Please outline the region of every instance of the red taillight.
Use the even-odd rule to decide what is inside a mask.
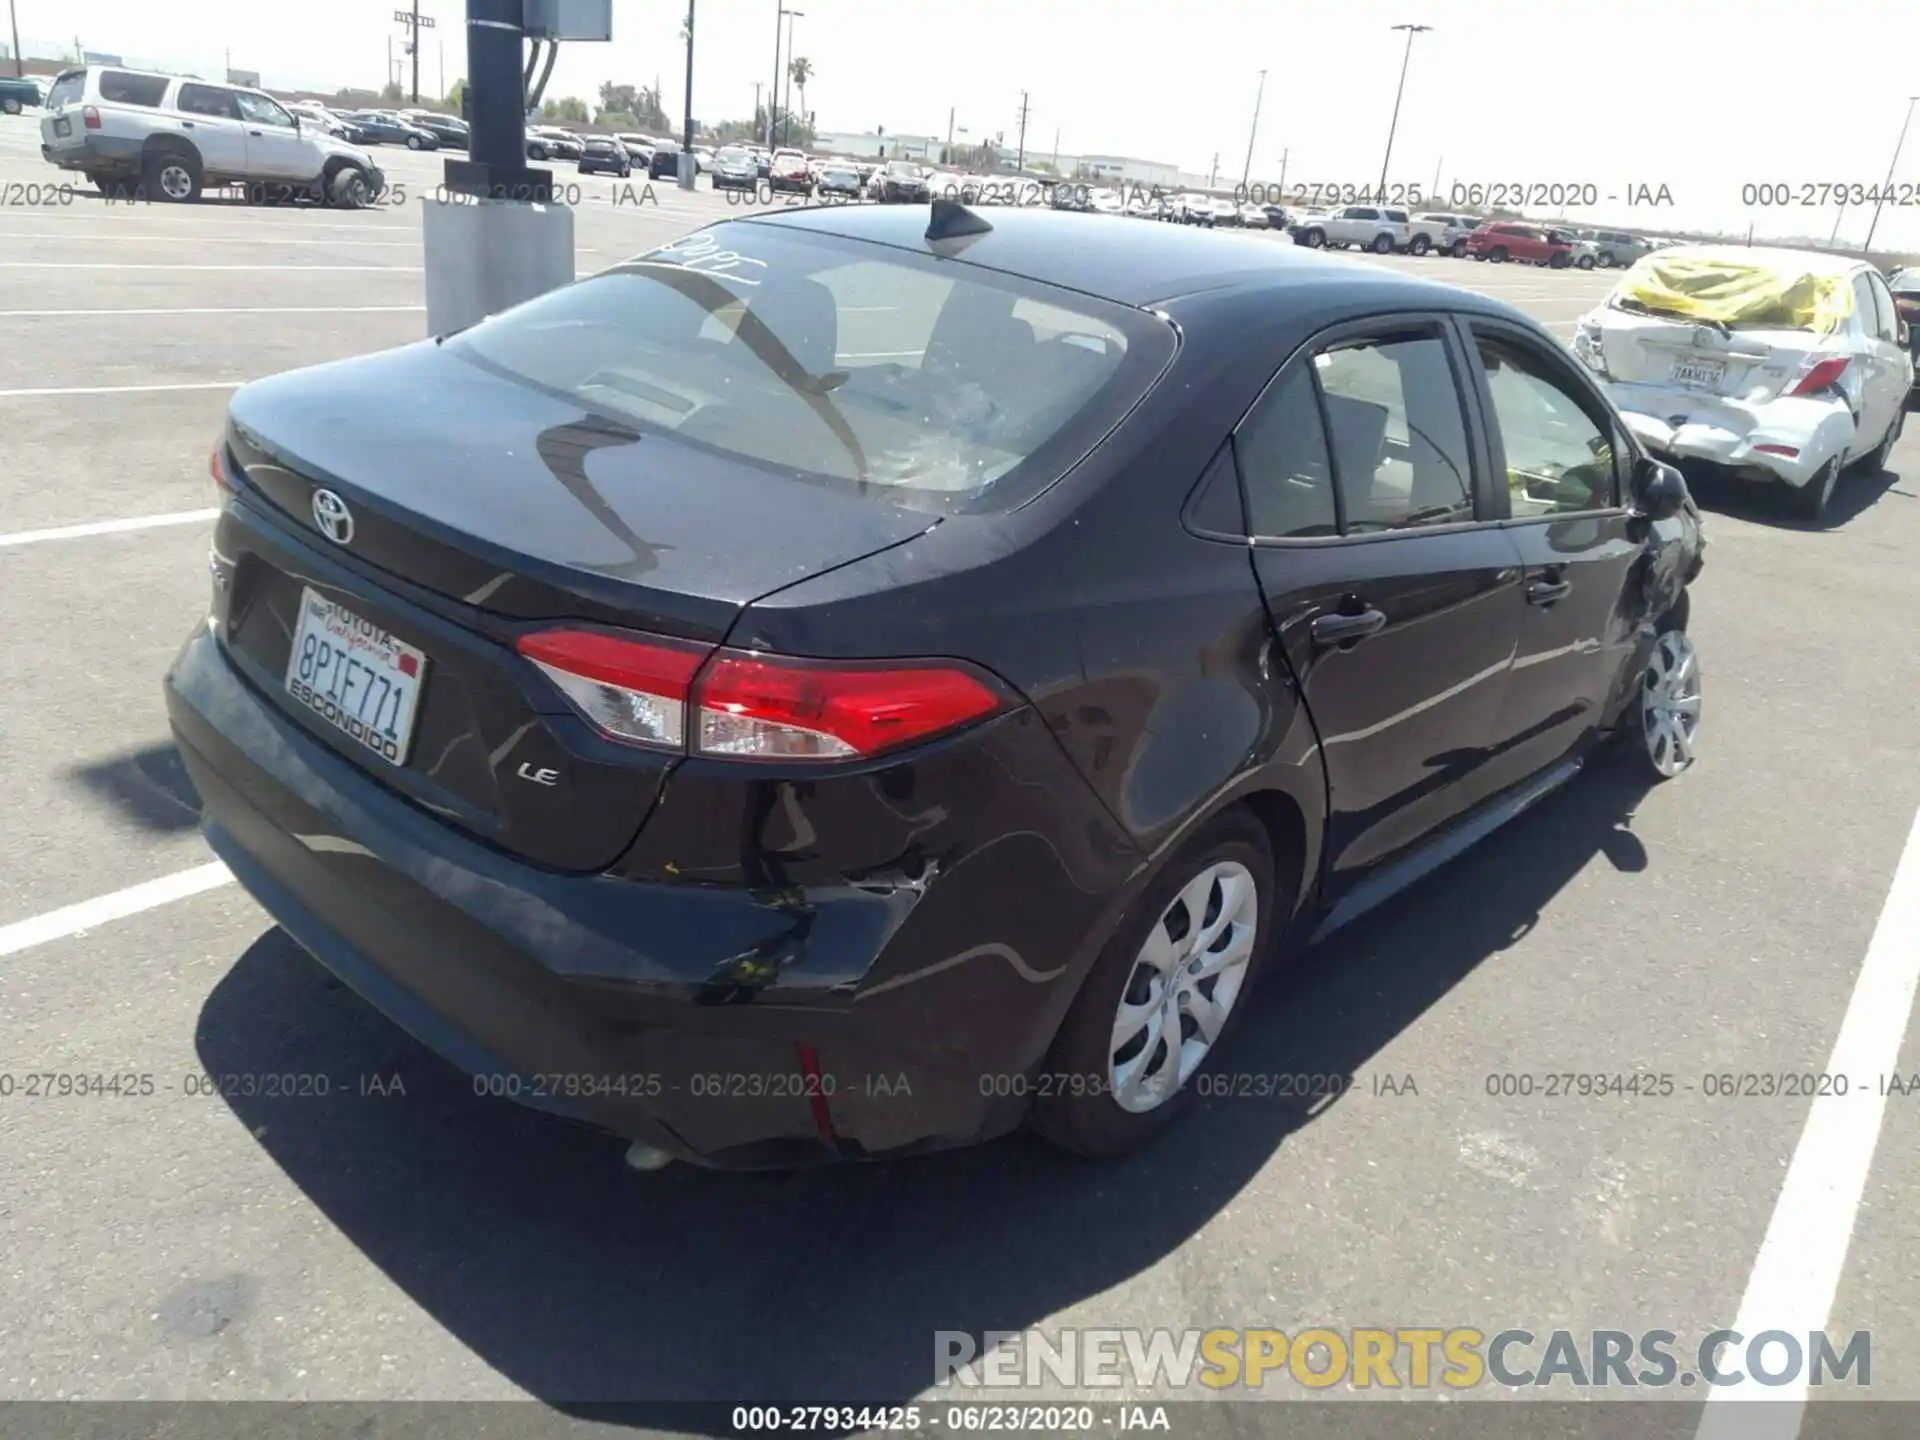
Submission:
[[[1830,357],[1818,361],[1789,393],[1793,396],[1804,396],[1814,394],[1837,383],[1848,364],[1848,357]]]
[[[1795,457],[1800,453],[1797,447],[1771,443],[1761,443],[1753,447],[1756,452],[1776,455],[1789,458]]]
[[[595,631],[555,630],[520,637],[516,648],[540,667],[590,722],[611,738],[663,748],[683,749],[686,742],[686,711],[690,684],[705,657],[705,651],[668,642],[631,639]]]
[[[870,756],[943,733],[998,710],[1001,702],[997,693],[965,670],[936,664],[858,666],[803,664],[768,656],[724,651],[698,681],[696,699],[699,715],[696,750],[707,755],[775,759],[840,759]]]
[[[223,505],[232,497],[233,487],[226,473],[224,449],[224,442],[217,442],[211,453],[209,461],[209,472],[215,488],[216,505]]]
[[[96,106],[88,105],[82,108],[83,127],[88,130],[99,130],[102,124],[100,114]]]
[[[1003,708],[1000,692],[967,669],[950,663],[912,661],[859,665],[799,660],[753,652],[721,651],[708,660],[705,649],[650,637],[632,638],[591,631],[559,630],[525,635],[517,643],[592,724],[609,738],[719,758],[791,761],[861,759],[934,737]]]

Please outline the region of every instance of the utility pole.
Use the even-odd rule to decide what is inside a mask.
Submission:
[[[774,113],[779,93],[781,41],[781,25],[785,13],[784,6],[776,0],[776,22],[775,33],[776,43],[772,81],[768,94],[766,145],[769,152],[775,146]]]
[[[1283,196],[1285,191],[1285,179],[1290,151],[1283,147],[1279,185]]]
[[[418,0],[413,0],[410,27],[410,38],[409,45],[412,61],[411,88],[411,103],[416,107],[420,104],[419,83],[420,57],[420,33],[421,19]]]
[[[1213,189],[1217,179],[1219,159],[1218,152],[1215,152],[1210,169],[1208,185],[1208,189]]]
[[[1019,123],[1018,156],[1016,162],[1016,171],[1024,170],[1024,142],[1029,112],[1029,92],[1022,90],[1021,95],[1021,103],[1019,115]]]
[[[1407,32],[1407,40],[1399,82],[1383,161],[1380,182],[1380,199],[1385,200],[1388,168],[1400,108],[1414,35],[1430,31],[1433,27],[1415,24],[1393,25],[1392,30]]]
[[[1439,204],[1439,189],[1441,174],[1441,170],[1444,160],[1444,155],[1436,163],[1436,168],[1431,192],[1429,198],[1431,203]]]
[[[1253,154],[1267,70],[1263,68],[1259,73],[1259,86],[1257,90],[1252,122],[1241,184],[1242,193],[1245,193],[1250,175],[1251,160]]]
[[[950,161],[956,114],[956,107],[950,106],[949,123],[946,146]]]
[[[694,59],[695,0],[688,0],[686,74],[683,129],[684,133],[683,147],[679,162],[679,183],[682,190],[693,191],[696,187],[698,165],[693,150],[694,132],[692,95]]]
[[[16,77],[24,76],[23,59],[15,10],[15,0],[9,0],[9,7],[12,35],[12,48]]]
[[[1863,254],[1870,252],[1874,233],[1878,220],[1885,191],[1892,188],[1899,158],[1912,117],[1916,100],[1920,100],[1920,95],[1909,98],[1909,104],[1890,164],[1886,182],[1880,197],[1876,199],[1873,216],[1862,250]]]

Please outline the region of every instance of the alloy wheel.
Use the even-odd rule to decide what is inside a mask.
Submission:
[[[1644,674],[1641,697],[1641,726],[1649,762],[1661,778],[1672,778],[1694,764],[1701,713],[1701,682],[1695,647],[1683,630],[1672,630],[1661,633]]]
[[[1247,977],[1258,927],[1259,892],[1251,872],[1239,861],[1223,860],[1207,866],[1181,888],[1151,929],[1136,956],[1113,1022],[1108,1074],[1115,1103],[1136,1115],[1156,1109],[1173,1097],[1197,1069],[1220,1036]]]

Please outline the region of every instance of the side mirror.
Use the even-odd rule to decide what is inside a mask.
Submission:
[[[1906,321],[1901,321],[1897,324],[1896,333],[1896,343],[1904,347],[1909,345],[1911,340],[1911,330]]]
[[[1679,512],[1687,497],[1688,492],[1684,476],[1674,467],[1649,457],[1642,457],[1635,461],[1632,473],[1629,511],[1634,517],[1656,522],[1668,519]]]

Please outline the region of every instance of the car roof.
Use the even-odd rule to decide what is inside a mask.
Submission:
[[[1257,234],[1227,234],[1184,226],[1120,225],[1105,217],[1048,209],[993,209],[984,213],[993,230],[965,238],[958,253],[965,261],[1135,307],[1147,307],[1184,295],[1231,286],[1273,287],[1311,286],[1351,292],[1396,308],[1468,308],[1526,319],[1520,312],[1467,290],[1338,255],[1275,242]],[[930,210],[919,206],[832,206],[753,215],[732,223],[777,226],[890,245],[924,254]]]
[[[1837,255],[1788,247],[1753,246],[1726,244],[1683,244],[1664,248],[1662,259],[1695,259],[1783,268],[1810,275],[1845,275],[1864,267],[1867,262],[1857,256]]]

